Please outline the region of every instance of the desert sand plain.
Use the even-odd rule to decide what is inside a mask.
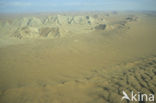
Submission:
[[[8,15],[1,14],[0,19],[0,103],[121,103],[126,103],[126,100],[121,101],[123,89],[128,93],[132,91],[144,93],[149,93],[156,94],[156,12],[94,12],[86,13],[60,13],[38,14],[34,15],[30,14],[16,15],[12,14]]]

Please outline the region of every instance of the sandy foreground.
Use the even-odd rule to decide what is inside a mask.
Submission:
[[[139,13],[133,12],[127,13],[119,12],[97,13],[59,14],[34,15],[36,16],[29,15],[15,16],[2,15],[0,18],[0,103],[120,103],[123,95],[123,90],[129,93],[133,91],[137,93],[156,94],[156,20],[156,16],[154,12]],[[123,99],[122,103],[127,103],[129,102]]]

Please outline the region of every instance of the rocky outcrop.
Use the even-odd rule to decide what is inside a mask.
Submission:
[[[70,16],[58,15],[54,15],[52,16],[48,16],[43,18],[35,17],[25,17],[14,20],[12,24],[9,25],[14,25],[14,34],[13,32],[12,36],[20,39],[25,38],[51,38],[60,37],[61,35],[61,31],[63,31],[63,36],[66,32],[70,32],[70,33],[79,31],[80,30],[82,31],[80,32],[85,32],[86,29],[88,33],[89,29],[91,31],[90,27],[91,28],[98,24],[95,23],[99,22],[94,18],[90,16]]]
[[[37,28],[31,27],[26,26],[26,27],[19,28],[14,32],[12,36],[13,36],[20,39],[25,38],[35,38],[39,37],[38,32],[39,32]]]
[[[39,35],[42,37],[51,37],[49,38],[59,37],[60,36],[60,32],[58,27],[42,27],[44,28],[40,28],[39,31]]]
[[[39,28],[39,29],[34,27],[30,27],[26,26],[27,27],[20,28],[15,31],[12,36],[20,39],[29,38],[29,39],[32,38],[53,38],[61,36],[60,35],[60,31],[58,27],[45,27]]]
[[[15,27],[19,27],[32,26],[30,27],[42,25],[42,23],[40,19],[36,17],[22,17],[24,18],[17,19],[14,21],[13,21],[12,25],[17,26]]]
[[[88,16],[69,16],[57,15],[55,16],[50,16],[48,17],[44,20],[44,24],[48,24],[63,25],[68,25],[72,24],[87,25],[93,23],[94,19],[92,17]]]
[[[95,29],[98,30],[105,30],[106,28],[106,24],[100,24],[96,26]]]
[[[125,29],[129,28],[128,25],[128,23],[135,21],[137,21],[137,17],[130,15],[121,20],[108,21],[110,20],[106,16],[98,15],[65,15],[61,14],[63,15],[56,15],[40,17],[34,16],[24,17],[13,19],[12,21],[0,22],[1,32],[3,29],[8,32],[5,34],[8,34],[14,37],[22,39],[23,38],[50,38],[63,37],[69,34],[88,33],[92,31],[99,30],[107,31],[108,32],[114,30]],[[8,30],[9,28],[10,32]]]

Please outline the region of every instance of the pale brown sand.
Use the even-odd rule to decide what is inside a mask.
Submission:
[[[122,90],[128,91],[132,90],[137,91],[148,93],[156,93],[156,69],[156,60],[155,56],[156,50],[155,43],[156,45],[156,31],[155,27],[156,23],[156,17],[152,15],[138,14],[133,14],[139,19],[136,21],[129,22],[120,26],[121,21],[127,14],[121,14],[125,16],[120,16],[120,14],[113,15],[109,17],[107,17],[116,28],[109,31],[98,30],[92,31],[88,33],[83,31],[82,33],[78,34],[77,33],[58,38],[50,39],[25,39],[7,38],[4,36],[3,42],[1,39],[0,58],[0,103],[108,103],[116,103],[120,102],[122,95]]]

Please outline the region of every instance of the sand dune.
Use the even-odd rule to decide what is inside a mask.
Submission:
[[[155,94],[156,90],[156,50],[155,43],[156,45],[155,15],[151,13],[139,13],[131,12],[127,13],[119,12],[109,12],[105,13],[101,13],[58,14],[49,14],[44,16],[30,15],[18,16],[14,18],[9,18],[5,19],[1,17],[0,22],[0,97],[0,103],[120,103],[123,95],[122,92],[123,90],[129,94],[132,91],[150,94],[149,93]],[[123,99],[122,103],[130,103]]]

